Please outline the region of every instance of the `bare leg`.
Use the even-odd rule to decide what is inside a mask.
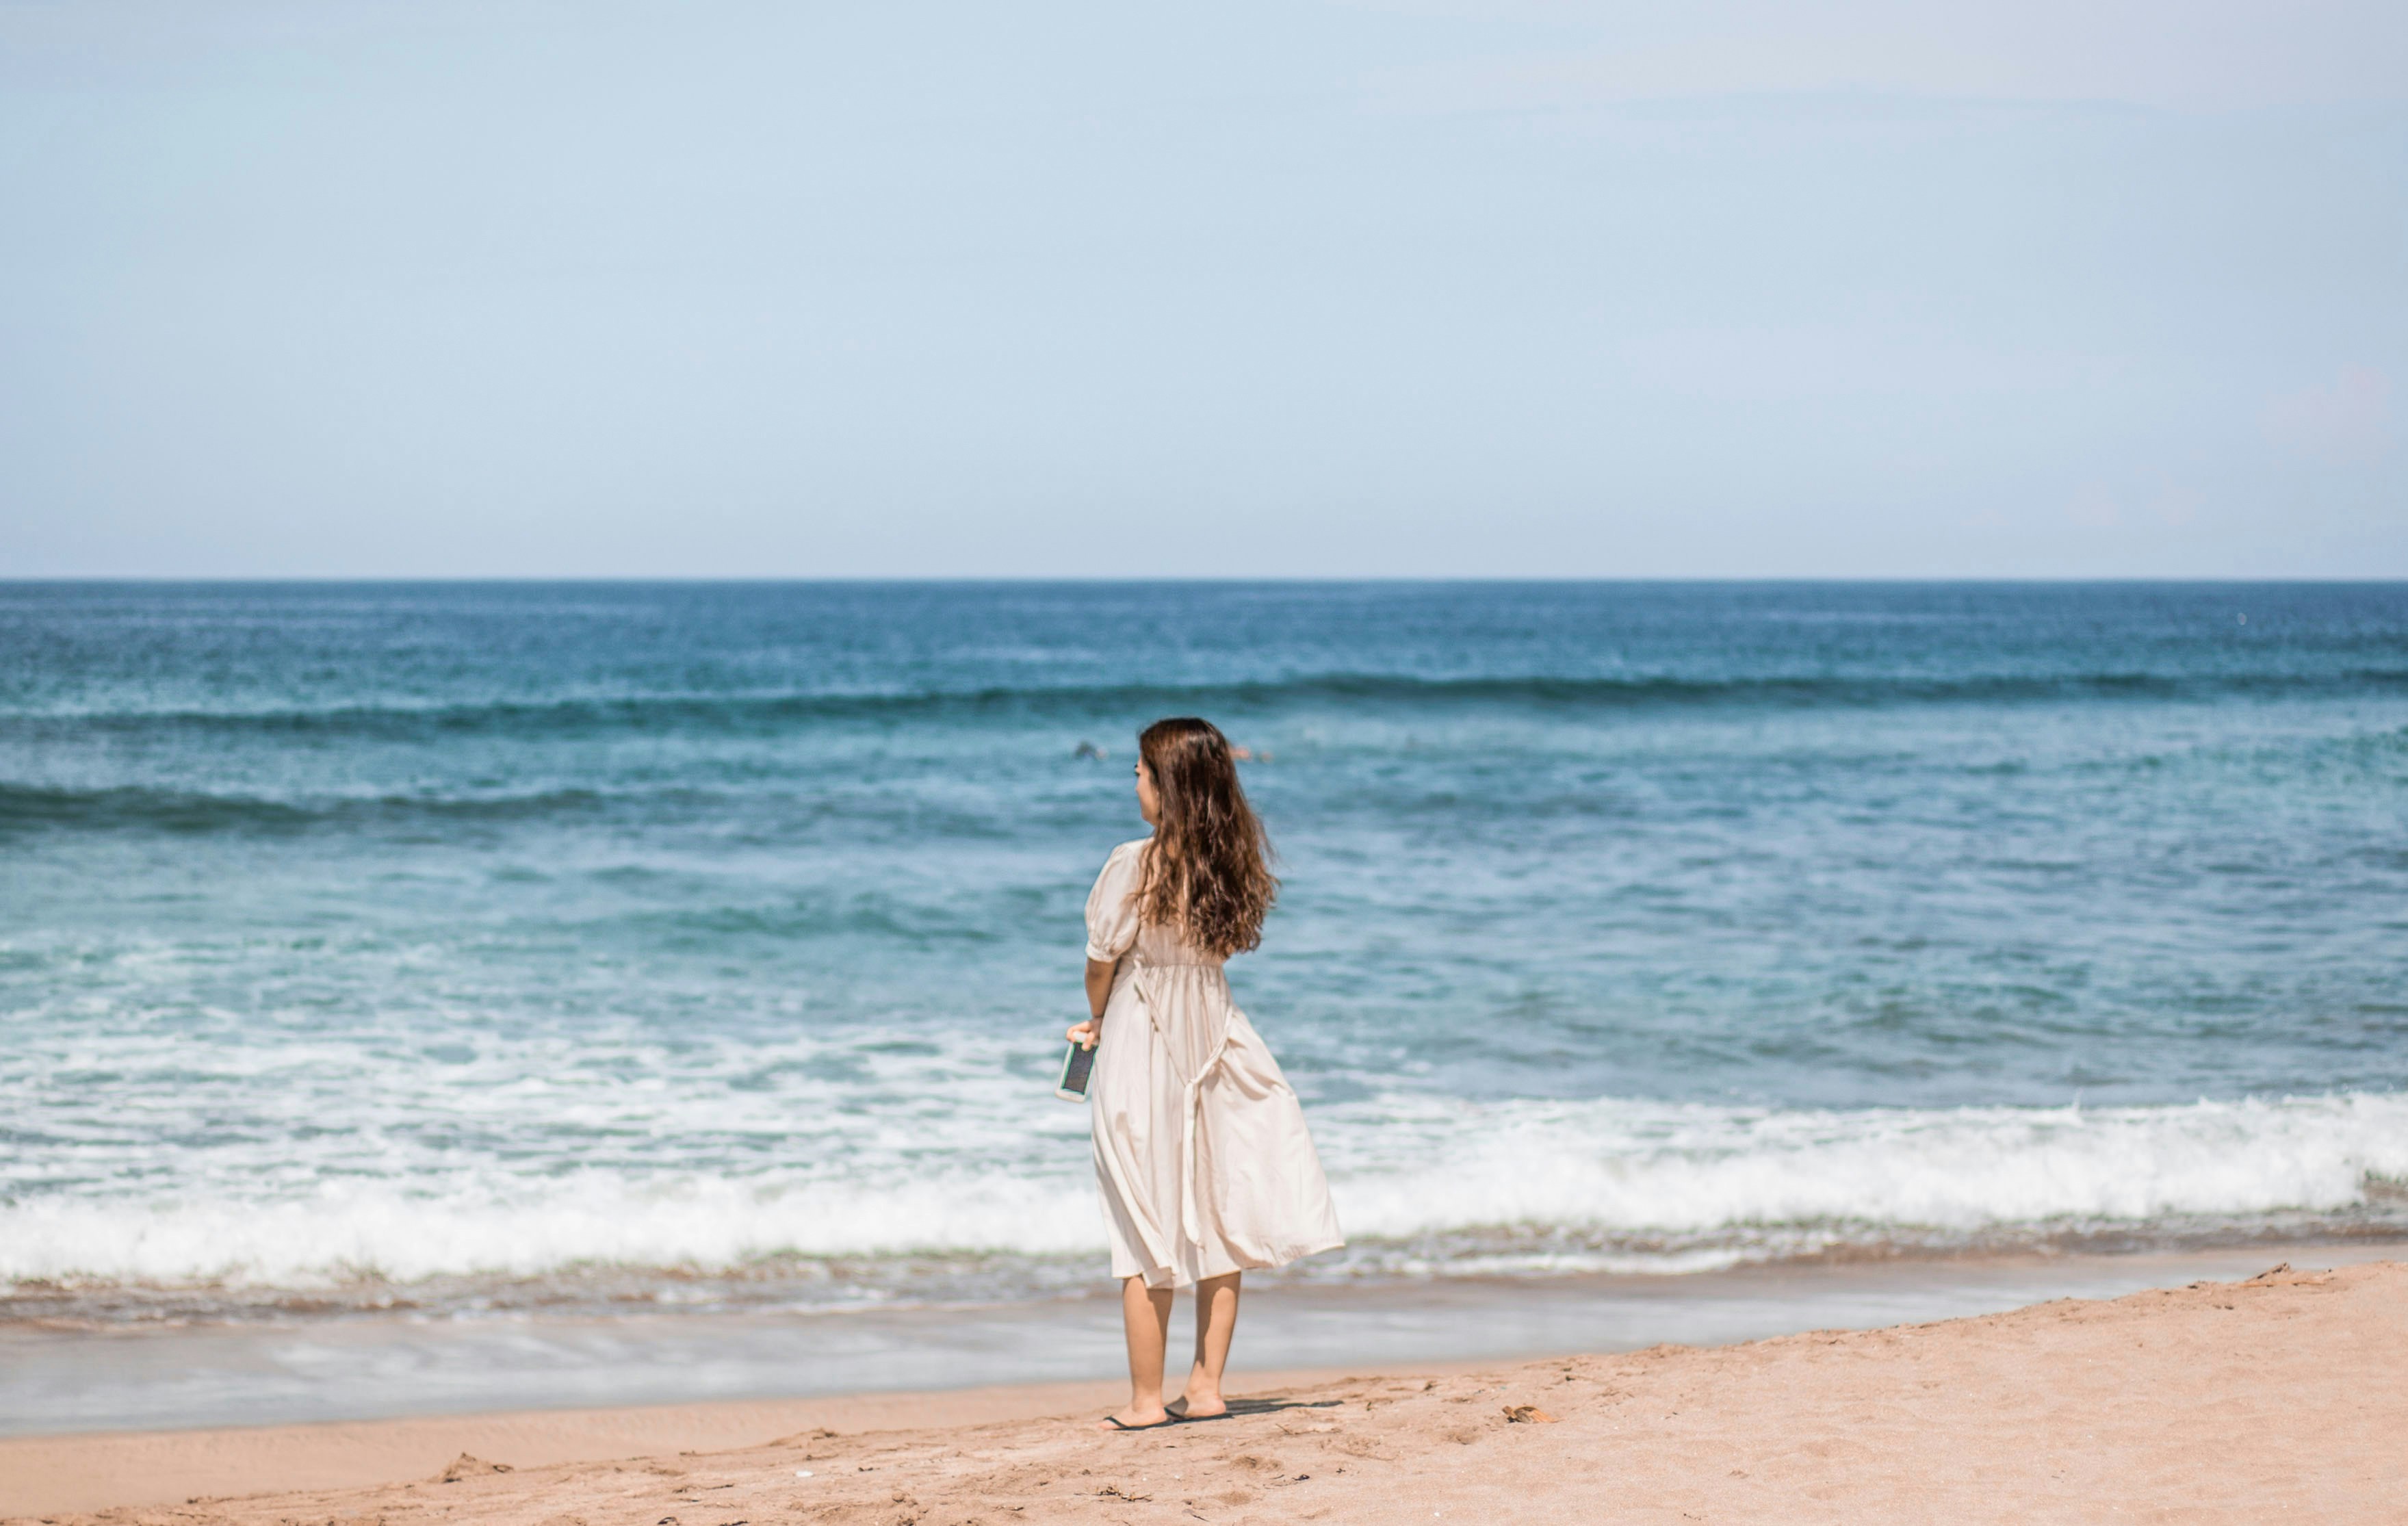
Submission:
[[[1225,1413],[1227,1406],[1221,1389],[1233,1337],[1240,1300],[1240,1272],[1198,1281],[1196,1288],[1196,1353],[1179,1413],[1194,1419]]]
[[[1155,1424],[1167,1418],[1162,1391],[1168,1332],[1172,1308],[1173,1291],[1170,1288],[1152,1288],[1140,1275],[1124,1280],[1123,1315],[1132,1388],[1130,1404],[1113,1417],[1126,1426]],[[1097,1428],[1111,1430],[1108,1423]]]

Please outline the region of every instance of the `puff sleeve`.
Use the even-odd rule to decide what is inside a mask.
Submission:
[[[1137,941],[1141,919],[1137,896],[1141,854],[1147,839],[1123,843],[1111,854],[1091,892],[1086,907],[1087,957],[1099,962],[1115,963]]]

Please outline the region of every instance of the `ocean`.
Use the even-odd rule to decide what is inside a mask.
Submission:
[[[0,595],[0,1322],[79,1331],[569,1314],[592,1320],[1001,1307],[1093,1293],[1108,1277],[1082,1108],[1052,1097],[1063,1027],[1078,1018],[1083,896],[1111,846],[1143,832],[1130,791],[1135,731],[1161,714],[1203,713],[1256,754],[1243,777],[1271,832],[1284,885],[1262,949],[1232,965],[1232,986],[1304,1098],[1351,1245],[1266,1280],[1303,1288],[1716,1274],[1735,1267],[2408,1238],[2408,584],[1232,583],[15,583]]]

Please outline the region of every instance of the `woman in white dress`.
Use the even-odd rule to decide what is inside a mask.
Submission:
[[[1221,1388],[1245,1270],[1275,1267],[1344,1243],[1298,1101],[1260,1037],[1232,1001],[1222,967],[1228,957],[1255,947],[1278,885],[1268,870],[1265,836],[1240,786],[1229,743],[1217,728],[1198,718],[1160,720],[1140,735],[1136,794],[1154,836],[1123,844],[1111,853],[1088,900],[1086,986],[1092,1018],[1068,1029],[1071,1040],[1099,1049],[1090,1085],[1094,1156],[1123,1303],[1132,1389],[1130,1404],[1098,1428],[1128,1430],[1226,1416]],[[1163,1403],[1165,1353],[1175,1287],[1193,1285],[1197,1295],[1197,1346],[1182,1402],[1175,1412]]]

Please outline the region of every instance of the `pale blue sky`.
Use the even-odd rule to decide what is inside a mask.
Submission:
[[[2265,575],[2408,576],[2408,6],[2383,4],[1452,5],[1054,6],[0,4],[0,575]]]

